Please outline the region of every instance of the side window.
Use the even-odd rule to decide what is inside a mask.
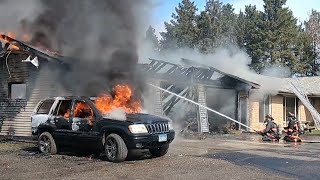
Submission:
[[[49,114],[51,108],[54,102],[54,100],[45,100],[39,107],[37,111],[37,114]]]
[[[71,116],[71,108],[72,100],[60,100],[58,103],[56,108],[53,114],[55,116],[62,116],[66,118],[72,117]]]
[[[91,108],[89,104],[83,101],[77,101],[75,102],[74,111],[74,117],[79,118],[93,119],[94,115],[93,110]]]
[[[264,122],[265,118],[265,117],[267,114],[271,114],[271,110],[270,103],[271,105],[271,100],[270,96],[265,96],[267,97],[264,97],[263,101],[259,103],[259,122],[262,123]]]

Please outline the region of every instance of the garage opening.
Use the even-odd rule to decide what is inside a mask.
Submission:
[[[236,104],[237,100],[237,91],[230,89],[220,89],[208,88],[207,91],[207,106],[211,108],[236,120],[237,108]],[[226,133],[230,129],[232,125],[231,121],[227,119],[212,112],[208,112],[208,118],[210,125],[210,132]]]

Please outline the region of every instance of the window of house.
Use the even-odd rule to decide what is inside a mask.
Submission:
[[[271,114],[271,97],[269,96],[265,96],[267,97],[264,97],[263,101],[260,102],[259,107],[259,122],[262,123],[264,122],[265,117],[267,114]]]
[[[298,101],[296,97],[284,97],[283,104],[283,110],[284,114],[283,116],[284,120],[283,118],[284,123],[286,123],[286,120],[289,112],[293,113],[297,118],[298,112]]]
[[[27,89],[27,88],[26,84],[22,83],[9,83],[8,85],[8,89],[9,91],[8,95],[10,99],[26,99]]]
[[[308,99],[312,106],[315,107],[315,98],[313,98],[309,97]]]
[[[40,106],[38,109],[37,114],[49,114],[51,108],[54,102],[54,100],[45,100]]]

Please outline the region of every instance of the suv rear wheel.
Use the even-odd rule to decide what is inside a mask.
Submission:
[[[162,145],[161,147],[157,148],[149,149],[150,152],[153,156],[158,157],[164,156],[168,151],[169,147],[169,144],[165,144],[167,145]]]
[[[127,146],[126,145],[123,139],[117,134],[111,134],[107,136],[105,142],[105,149],[106,155],[108,160],[112,162],[121,162],[125,160],[127,156],[128,152]]]
[[[55,142],[52,136],[49,132],[44,132],[39,136],[38,141],[38,147],[41,152],[47,154],[52,154],[52,155],[57,153],[57,147]]]

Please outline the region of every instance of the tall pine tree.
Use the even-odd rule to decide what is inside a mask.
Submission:
[[[312,38],[308,35],[302,27],[300,27],[298,37],[296,40],[294,49],[295,55],[298,57],[293,60],[293,61],[291,69],[293,74],[297,76],[312,76],[316,75],[317,71],[314,62],[316,56],[313,50],[312,42]]]
[[[315,58],[312,64],[313,74],[315,75],[319,75],[320,56],[320,12],[316,11],[317,10],[312,10],[307,21],[304,22],[306,32],[309,38],[311,39],[312,43],[312,49]]]
[[[263,40],[260,45],[264,50],[264,55],[260,57],[262,67],[267,67],[274,64],[282,66],[288,66],[292,69],[296,65],[295,63],[299,62],[299,54],[296,54],[295,49],[297,45],[295,44],[297,39],[299,35],[299,28],[297,25],[297,19],[293,15],[289,8],[285,7],[286,0],[264,0],[263,26],[262,32]]]
[[[159,41],[157,35],[156,37],[155,29],[151,26],[150,25],[148,29],[147,29],[145,38],[148,44],[149,42],[152,46],[153,50],[158,51],[159,49]]]
[[[202,51],[207,52],[213,51],[216,47],[227,44],[235,42],[235,32],[236,14],[233,12],[234,10],[231,4],[224,4],[218,0],[207,0],[204,11],[200,15],[197,22],[199,30],[199,46]]]
[[[226,4],[222,6],[222,8],[220,22],[220,26],[221,30],[220,34],[221,38],[220,37],[221,41],[222,44],[226,44],[230,43],[232,44],[236,43],[236,37],[235,28],[237,17],[235,13],[234,14],[234,9],[231,4]]]
[[[187,0],[182,0],[182,1],[175,9],[176,13],[173,13],[172,16],[173,19],[169,23],[165,21],[165,26],[166,32],[164,32],[160,33],[163,38],[160,43],[161,43],[161,47],[164,49],[180,48],[184,47],[195,48],[196,46],[198,29],[196,25],[197,14],[196,16],[196,14],[198,9],[197,8],[193,1]]]
[[[261,44],[261,41],[263,41],[262,30],[263,21],[262,20],[262,13],[256,9],[256,6],[249,5],[245,7],[245,11],[239,13],[237,21],[236,30],[238,46],[242,48],[245,48],[248,54],[252,59],[252,67],[257,70],[259,71],[261,68],[261,58],[264,54],[264,50]]]
[[[212,28],[211,30],[212,24],[209,15],[204,11],[202,11],[198,17],[197,22],[197,26],[199,30],[198,33],[197,38],[198,36],[197,44],[197,48],[200,52],[204,53],[208,53],[213,50],[215,38],[214,37],[212,34]]]

